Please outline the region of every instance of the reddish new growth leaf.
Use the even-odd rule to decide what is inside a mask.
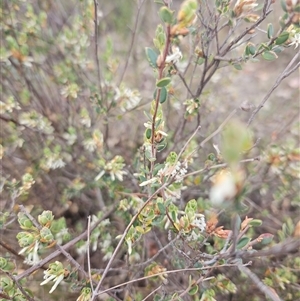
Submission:
[[[214,213],[206,223],[206,232],[210,235],[214,235],[224,239],[226,239],[231,232],[231,230],[223,230],[224,226],[216,227],[218,223],[217,215],[215,214]]]
[[[225,226],[221,226],[217,228],[216,228],[212,234],[213,234],[221,238],[226,239],[229,235],[231,232],[231,230],[224,230],[223,227]]]
[[[211,233],[215,230],[218,223],[217,215],[215,214],[213,214],[206,223],[206,232],[209,234],[213,234]]]

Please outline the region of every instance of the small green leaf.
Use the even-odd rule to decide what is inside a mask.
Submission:
[[[168,94],[167,89],[164,87],[163,86],[160,90],[160,94],[159,101],[161,104],[165,102],[167,98]],[[154,95],[154,99],[156,99],[157,91],[158,90],[155,90]]]
[[[167,86],[171,81],[171,78],[167,77],[163,78],[156,83],[156,85],[159,89],[160,88]]]
[[[273,36],[274,32],[274,30],[273,26],[270,22],[267,27],[267,35],[270,40]]]
[[[203,57],[200,57],[194,62],[198,65],[202,65],[204,63],[205,59]]]
[[[160,212],[160,214],[165,214],[166,210],[165,205],[162,203],[158,202],[157,205]]]
[[[155,128],[157,128],[162,124],[163,120],[162,119],[158,119],[155,123]]]
[[[281,33],[276,40],[276,45],[280,45],[284,43],[288,40],[289,36],[289,32],[285,31]]]
[[[271,51],[264,51],[262,54],[262,56],[265,60],[272,61],[278,58],[278,57],[275,52]]]
[[[174,12],[169,9],[165,6],[161,7],[159,11],[159,15],[162,21],[167,24],[172,24],[173,22],[173,14]]]
[[[275,46],[272,50],[277,54],[281,53],[284,49],[284,47],[282,46],[276,45],[278,46]]]
[[[152,49],[148,47],[146,47],[145,52],[146,50],[146,55],[151,67],[156,68],[157,68],[157,64],[156,61],[157,63],[158,54]]]
[[[165,165],[163,164],[156,164],[154,167],[153,171],[153,175],[155,176],[159,170],[164,168]]]
[[[192,296],[193,295],[195,295],[198,291],[198,285],[193,285],[191,289],[189,290],[188,294]]]
[[[143,112],[144,114],[148,119],[148,120],[152,122],[152,116],[146,111]]]
[[[241,64],[239,64],[235,63],[234,65],[233,63],[233,67],[237,70],[242,70],[242,68]]]
[[[250,221],[248,225],[253,227],[257,227],[262,225],[262,221],[258,219],[254,219]]]
[[[256,47],[252,44],[250,44],[249,47],[249,51],[251,55],[254,55],[256,52]]]
[[[164,87],[161,89],[159,101],[161,104],[165,102],[167,98],[168,94],[167,89]]]
[[[152,134],[152,130],[149,128],[147,128],[145,134],[147,139],[150,139]]]
[[[281,0],[281,6],[284,12],[287,12],[286,1],[287,0]]]
[[[244,238],[241,238],[237,244],[237,249],[240,249],[247,245],[251,239],[247,237],[242,237]]]
[[[165,140],[163,141],[157,145],[157,152],[159,152],[166,148],[167,144],[167,143]]]
[[[246,47],[245,52],[246,56],[252,55],[251,56],[255,54],[256,50],[256,48],[254,44],[250,43],[248,43]]]

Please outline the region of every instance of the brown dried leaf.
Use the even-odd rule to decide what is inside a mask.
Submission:
[[[206,223],[206,232],[209,234],[211,234],[215,229],[218,222],[218,219],[216,214],[214,213],[209,219]]]

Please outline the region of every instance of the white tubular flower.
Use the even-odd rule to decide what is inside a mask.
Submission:
[[[29,265],[33,265],[37,264],[40,260],[38,253],[39,243],[37,240],[35,243],[35,245],[33,249],[30,253],[28,253],[24,261],[24,263],[28,264]]]
[[[154,178],[145,181],[139,184],[140,187],[146,186],[146,185],[154,183],[158,181],[159,180],[155,177],[152,177]]]
[[[206,224],[204,215],[200,214],[196,214],[195,218],[192,223],[192,225],[199,229],[202,233],[206,228]]]
[[[295,45],[295,48],[294,49],[298,48],[298,47],[300,43],[300,33],[296,33],[290,40],[291,40],[291,43],[288,45],[291,46]]]
[[[165,62],[166,63],[171,63],[175,64],[179,62],[182,58],[183,57],[181,52],[179,48],[177,47],[173,47],[172,49],[173,53],[167,56]]]
[[[53,280],[54,284],[49,292],[50,294],[56,289],[59,284],[65,277],[65,270],[61,262],[57,261],[55,263],[51,263],[46,271],[44,271],[44,278],[45,280],[39,285],[44,285]]]

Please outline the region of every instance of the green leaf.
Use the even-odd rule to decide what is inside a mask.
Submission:
[[[254,227],[261,226],[262,225],[262,221],[258,219],[254,219],[252,220],[247,224],[250,226]]]
[[[159,89],[160,88],[167,86],[171,81],[171,78],[167,77],[163,78],[156,83],[156,85]]]
[[[240,249],[247,245],[251,239],[247,237],[242,237],[244,238],[241,238],[237,244],[237,249]]]
[[[164,87],[163,87],[160,92],[159,102],[162,104],[163,103],[166,101],[168,94],[167,89]]]
[[[160,214],[164,215],[166,211],[165,205],[162,203],[158,202],[157,205],[160,212]]]
[[[284,47],[282,46],[276,45],[278,46],[275,46],[272,50],[277,54],[281,53],[284,49]]]
[[[146,50],[146,55],[151,67],[156,68],[157,68],[157,64],[156,61],[157,63],[158,54],[152,49],[148,47],[146,47],[145,52]]]
[[[167,144],[167,143],[164,139],[164,141],[158,144],[157,147],[157,152],[159,152],[166,148]]]
[[[251,54],[251,56],[255,54],[256,50],[256,48],[254,44],[250,43],[248,43],[245,49],[245,52],[246,56],[250,56]]]
[[[267,35],[270,40],[273,36],[274,32],[274,30],[273,26],[270,22],[267,27]]]
[[[196,64],[201,65],[204,63],[205,59],[203,57],[199,57],[195,62]]]
[[[162,21],[167,24],[172,24],[173,22],[173,14],[174,12],[169,9],[165,6],[161,7],[159,11],[159,15]]]
[[[162,119],[158,119],[155,123],[155,128],[157,128],[162,124],[163,120]]]
[[[148,120],[152,122],[152,116],[146,111],[143,112],[144,114],[148,119]]]
[[[164,168],[165,165],[163,164],[161,164],[157,163],[159,164],[155,164],[153,171],[153,175],[155,176],[160,169]]]
[[[233,67],[237,70],[242,70],[242,68],[241,64],[239,64],[235,63],[234,65],[233,63]]]
[[[276,45],[280,45],[284,43],[288,40],[289,36],[289,32],[285,31],[281,33],[276,40]]]
[[[262,54],[262,56],[265,60],[272,61],[278,58],[278,57],[275,52],[271,51],[264,51]]]
[[[147,139],[150,139],[152,134],[152,130],[149,128],[147,128],[145,134]]]
[[[165,102],[167,98],[168,94],[168,92],[166,88],[164,87],[163,86],[160,90],[160,94],[159,101],[161,104]],[[157,92],[157,88],[154,93],[154,99],[156,99]]]
[[[198,291],[198,285],[193,285],[192,287],[188,292],[188,294],[192,296],[193,295],[195,295]]]
[[[286,1],[287,0],[281,0],[281,6],[284,12],[287,12]]]

